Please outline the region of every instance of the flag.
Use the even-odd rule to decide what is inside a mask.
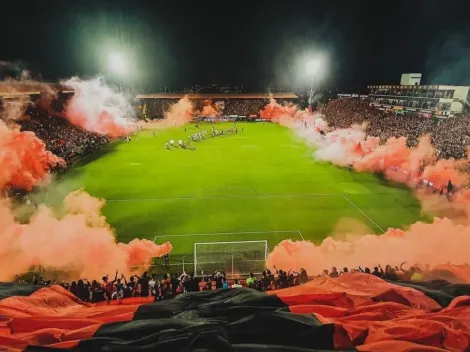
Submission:
[[[454,190],[454,186],[450,180],[448,182],[447,189],[448,193],[450,193]]]
[[[42,288],[0,284],[0,349],[23,351],[56,351],[61,348],[71,351],[261,351],[372,351],[466,351],[470,345],[470,284],[457,285],[441,280],[418,282],[389,282],[368,274],[354,272],[335,278],[321,277],[300,286],[266,293],[244,288],[217,290],[182,294],[173,299],[149,303],[149,298],[132,298],[97,304],[84,303],[60,286]]]
[[[363,152],[362,147],[360,142],[358,142],[355,148],[355,153],[362,154]]]

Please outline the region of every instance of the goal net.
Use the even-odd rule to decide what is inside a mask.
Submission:
[[[261,241],[250,241],[194,243],[194,271],[197,276],[203,271],[207,274],[219,270],[225,271],[228,276],[232,277],[240,275],[247,275],[250,273],[261,273],[265,268],[268,251],[267,240]]]

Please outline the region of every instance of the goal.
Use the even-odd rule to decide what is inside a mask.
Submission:
[[[200,275],[202,270],[205,274],[220,270],[225,271],[229,277],[243,276],[252,273],[260,274],[265,268],[268,251],[268,247],[266,239],[261,241],[216,242],[194,243],[194,269],[195,275]]]

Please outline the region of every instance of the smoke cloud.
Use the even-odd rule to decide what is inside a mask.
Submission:
[[[464,264],[469,262],[467,253],[470,246],[470,226],[456,225],[452,220],[435,218],[432,224],[418,222],[410,226],[409,230],[388,229],[384,235],[347,235],[345,240],[338,240],[333,237],[326,238],[318,246],[309,241],[297,241],[285,240],[278,244],[270,254],[267,263],[268,267],[275,265],[280,268],[288,268],[299,269],[303,267],[311,274],[318,274],[324,269],[330,269],[334,266],[340,268],[344,266],[356,268],[361,265],[371,267],[385,263],[394,266],[405,261],[411,265],[418,264],[428,264],[433,266],[450,262],[454,264]]]
[[[118,137],[126,134],[130,132],[132,127],[132,120],[135,116],[135,112],[128,100],[121,94],[117,93],[107,86],[105,84],[102,78],[97,78],[89,80],[82,80],[76,77],[74,77],[62,83],[66,86],[70,87],[76,92],[66,107],[65,116],[71,123],[80,127],[88,131],[94,132],[112,137]]]
[[[220,113],[217,108],[220,107],[220,104],[215,106],[216,107],[213,106],[212,101],[208,100],[207,99],[204,103],[202,110],[199,114],[201,116],[216,116],[220,115]]]
[[[270,98],[270,102],[266,105],[264,109],[260,111],[260,117],[263,119],[274,120],[272,121],[281,122],[279,121],[286,123],[292,119],[297,111],[297,107],[294,105],[285,106],[280,104],[271,96]]]
[[[51,168],[58,166],[65,166],[65,161],[59,157],[46,150],[45,144],[32,132],[20,132],[19,128],[10,128],[0,119],[0,189],[4,189],[7,186],[30,190],[36,185],[43,181],[48,177],[48,173]]]
[[[351,166],[358,172],[382,173],[389,180],[414,186],[425,179],[432,183],[436,189],[446,186],[450,179],[455,185],[466,185],[470,179],[464,168],[468,161],[467,159],[438,159],[436,153],[429,136],[422,136],[417,146],[413,148],[408,147],[406,137],[391,138],[381,144],[379,138],[366,135],[365,130],[368,125],[354,125],[349,128],[331,130],[321,114],[313,114],[305,110],[298,110],[296,106],[282,106],[272,99],[262,112],[266,116],[275,121],[294,130],[298,136],[307,143],[317,148],[313,156],[318,160],[327,161],[339,166]]]
[[[452,180],[452,184],[463,186],[469,183],[469,176],[464,167],[469,160],[439,159],[428,135],[421,137],[417,146],[413,148],[408,147],[406,137],[391,138],[381,144],[379,137],[367,136],[365,132],[366,125],[358,125],[343,129],[331,130],[320,114],[312,114],[281,106],[272,100],[264,110],[268,117],[294,130],[298,136],[316,148],[313,157],[318,160],[327,161],[339,166],[349,166],[358,172],[382,173],[387,179],[414,187],[421,185],[424,181],[438,190],[442,189],[444,195],[430,194],[423,189],[419,189],[415,192],[423,207],[423,211],[445,217],[436,219],[430,224],[418,222],[405,231],[398,229],[388,229],[383,236],[350,234],[338,240],[337,234],[333,234],[318,245],[308,241],[297,241],[285,240],[276,246],[268,258],[268,265],[297,270],[304,266],[310,273],[319,273],[326,268],[347,266],[355,267],[359,265],[372,266],[382,263],[395,265],[405,261],[411,264],[418,263],[436,265],[448,263],[463,264],[468,262],[466,253],[470,247],[470,191],[463,190],[451,196],[451,202],[446,195],[448,181]]]
[[[172,249],[172,245],[168,242],[158,246],[153,241],[136,239],[127,244],[116,243],[114,230],[107,223],[105,217],[100,213],[105,201],[95,198],[82,191],[74,191],[65,198],[61,216],[57,216],[49,207],[41,205],[31,218],[28,224],[21,224],[16,221],[7,200],[0,200],[0,280],[10,280],[16,274],[24,272],[34,266],[40,266],[46,269],[64,272],[74,277],[99,278],[108,273],[113,273],[117,270],[121,273],[129,273],[132,267],[138,265],[149,265],[152,258],[169,253]]]
[[[195,113],[194,108],[192,103],[187,96],[182,97],[177,103],[171,105],[170,109],[166,112],[164,126],[168,127],[175,126],[180,126],[190,122]]]
[[[158,246],[153,241],[136,239],[127,244],[116,242],[114,231],[107,222],[101,211],[105,204],[104,200],[95,198],[82,191],[76,191],[69,194],[64,200],[62,208],[57,212],[44,205],[40,205],[33,213],[27,223],[20,223],[15,217],[12,206],[8,199],[0,198],[0,280],[10,280],[16,275],[38,266],[75,278],[80,277],[99,278],[108,273],[118,272],[128,274],[134,266],[148,266],[153,258],[169,253],[173,246],[168,242]],[[65,161],[46,150],[45,144],[32,132],[21,132],[18,125],[0,120],[0,191],[10,186],[22,189],[29,190],[49,179],[49,172],[52,168],[65,165]],[[67,106],[65,116],[70,122],[87,130],[115,137],[128,132],[131,125],[128,118],[133,116],[133,108],[123,96],[114,92],[99,79],[84,81],[77,78],[73,78],[63,83],[75,90],[75,94]],[[1,93],[16,97],[4,106],[2,118],[8,121],[21,119],[30,100],[24,93],[36,91],[41,93],[39,105],[47,110],[51,109],[51,103],[55,96],[55,88],[39,82],[27,81],[23,76],[23,81],[11,80],[0,86]]]
[[[14,99],[3,100],[2,110],[1,111],[0,116],[3,120],[7,122],[12,121],[17,121],[23,119],[25,116],[25,112],[28,106],[31,102],[29,97],[21,96],[21,95]]]
[[[29,105],[33,104],[31,100],[30,93],[33,92],[37,94],[41,94],[41,100],[47,100],[49,101],[56,97],[56,91],[51,85],[36,81],[31,79],[29,71],[22,70],[16,75],[19,79],[12,78],[8,78],[1,82],[0,87],[0,93],[4,99],[3,100],[2,108],[0,113],[0,117],[5,121],[17,121],[27,118],[25,112]],[[17,71],[19,69],[16,64],[0,62],[0,71],[5,68]]]

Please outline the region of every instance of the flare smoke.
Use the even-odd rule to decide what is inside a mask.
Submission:
[[[89,80],[82,80],[76,77],[74,77],[66,81],[62,82],[65,86],[71,87],[74,91],[74,95],[66,107],[65,116],[71,123],[80,127],[88,131],[94,132],[112,137],[118,137],[126,134],[130,132],[132,127],[132,120],[135,115],[135,111],[125,97],[121,94],[117,93],[107,86],[101,78],[97,78]]]
[[[312,273],[318,273],[325,268],[348,266],[355,267],[359,265],[373,266],[381,263],[398,264],[403,261],[436,265],[448,263],[461,264],[468,262],[467,253],[470,248],[470,191],[462,191],[455,195],[452,201],[438,195],[430,195],[418,190],[417,195],[423,205],[423,209],[434,214],[450,216],[450,218],[435,218],[431,225],[419,222],[410,226],[409,230],[388,229],[383,236],[350,234],[346,240],[337,240],[333,234],[318,245],[308,241],[282,241],[268,257],[268,265],[296,269],[303,267]],[[424,180],[430,182],[438,189],[444,189],[450,179],[456,185],[469,184],[469,175],[462,168],[468,160],[438,159],[428,136],[422,136],[416,148],[409,148],[405,137],[391,138],[381,144],[378,137],[366,136],[365,125],[343,129],[331,130],[319,114],[312,114],[281,106],[273,101],[263,110],[270,118],[294,130],[298,136],[316,148],[313,157],[319,160],[327,161],[339,166],[350,166],[359,172],[382,173],[387,179],[414,187]],[[455,221],[458,214],[461,225]]]
[[[82,191],[74,191],[64,199],[64,215],[58,218],[51,209],[42,204],[31,218],[28,224],[20,224],[15,220],[7,200],[0,200],[0,280],[10,280],[16,274],[24,272],[34,266],[40,266],[46,269],[65,272],[79,277],[98,278],[108,273],[112,273],[117,270],[122,273],[129,273],[134,265],[149,265],[151,258],[169,253],[173,246],[168,242],[158,246],[153,241],[135,239],[128,244],[116,243],[114,232],[101,214],[101,210],[104,205],[104,201],[93,197]]]

